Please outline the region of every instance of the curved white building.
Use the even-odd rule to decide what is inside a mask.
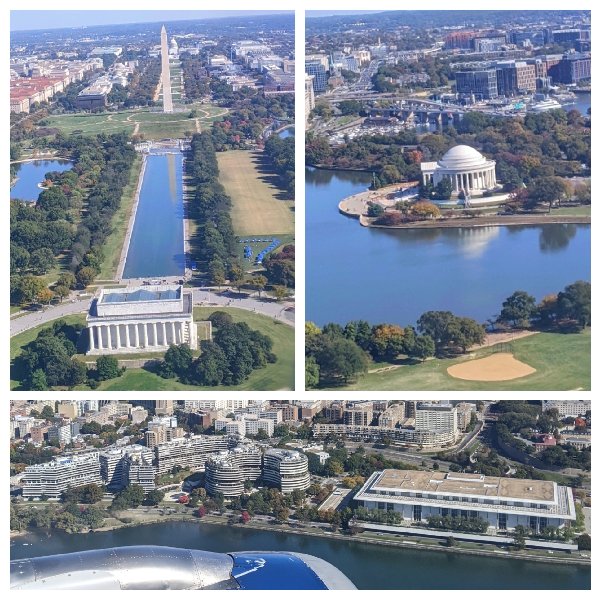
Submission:
[[[458,193],[462,191],[467,194],[480,193],[486,190],[492,189],[496,186],[495,161],[488,159],[475,149],[466,145],[458,145],[451,148],[438,162],[421,162],[421,168],[424,184],[431,183],[436,185],[445,178],[450,178],[454,192]]]
[[[244,492],[244,484],[246,480],[254,481],[260,477],[261,473],[262,455],[260,449],[253,445],[242,445],[212,457],[205,463],[206,488],[209,494],[220,492],[226,497],[238,497]]]
[[[290,493],[296,490],[306,490],[310,485],[310,476],[308,470],[308,460],[305,454],[295,451],[272,448],[266,451],[263,458],[263,479],[264,481],[280,488],[283,493]]]

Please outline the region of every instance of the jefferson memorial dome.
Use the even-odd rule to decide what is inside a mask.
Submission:
[[[448,150],[438,162],[421,162],[421,168],[424,183],[432,182],[435,186],[446,177],[452,181],[454,193],[462,191],[467,194],[473,193],[477,194],[489,189],[493,189],[496,185],[495,168],[495,161],[486,158],[474,148],[466,145],[457,145]]]

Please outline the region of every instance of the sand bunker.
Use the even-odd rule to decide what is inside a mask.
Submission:
[[[510,380],[526,376],[534,373],[536,369],[514,358],[513,354],[509,353],[496,353],[484,358],[473,360],[467,362],[454,365],[447,369],[448,374],[459,379],[475,381],[501,381]]]

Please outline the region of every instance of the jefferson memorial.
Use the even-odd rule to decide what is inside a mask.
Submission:
[[[438,162],[421,162],[421,169],[425,185],[430,182],[436,185],[445,178],[449,178],[453,184],[453,192],[479,195],[486,190],[492,189],[496,186],[495,161],[486,158],[472,147],[465,145],[457,145],[447,151]]]
[[[197,328],[193,321],[193,292],[184,292],[183,286],[158,285],[160,286],[144,286],[102,290],[99,297],[92,302],[86,319],[89,333],[89,347],[88,354],[113,354],[141,352],[166,351],[170,345],[186,343],[194,350],[198,347]],[[209,340],[211,323],[207,322]]]

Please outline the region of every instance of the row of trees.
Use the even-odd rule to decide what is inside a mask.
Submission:
[[[477,148],[487,156],[495,160],[497,179],[503,183],[505,193],[521,189],[524,183],[531,192],[524,192],[524,199],[535,205],[550,200],[548,193],[559,196],[553,201],[558,202],[567,192],[563,184],[551,177],[570,177],[584,173],[590,167],[591,153],[591,133],[590,120],[575,110],[566,113],[563,109],[537,114],[530,113],[525,117],[516,116],[509,119],[470,111],[454,126],[445,127],[443,131],[424,135],[419,139],[415,131],[407,130],[397,134],[362,136],[335,147],[330,146],[328,138],[309,132],[306,137],[306,164],[343,168],[368,169],[376,172],[375,185],[407,180],[420,180],[420,161],[437,161],[452,147],[458,144],[466,144]],[[582,202],[590,203],[589,186],[583,185],[573,192]],[[425,188],[426,197],[445,198],[449,190]],[[400,146],[407,145],[418,145],[417,149],[408,149],[402,152]]]
[[[291,136],[283,139],[276,135],[271,135],[265,144],[264,152],[272,164],[281,181],[281,186],[286,192],[287,197],[294,198],[295,184],[295,137]]]
[[[200,57],[190,55],[184,52],[181,56],[181,64],[184,83],[185,96],[189,101],[198,100],[210,95],[210,82],[205,65]]]
[[[243,272],[236,255],[236,241],[230,216],[231,200],[218,180],[219,169],[211,134],[209,131],[193,135],[187,168],[196,190],[190,208],[191,214],[198,221],[197,240],[195,246],[198,250],[197,258],[213,283],[221,286],[226,279],[237,280],[241,279]]]
[[[441,357],[464,352],[473,345],[482,343],[485,337],[485,328],[474,320],[466,317],[459,317],[448,311],[428,311],[422,315],[417,322],[417,329],[410,326],[404,328],[393,324],[382,324],[372,325],[363,320],[349,322],[343,327],[332,322],[319,329],[312,323],[306,323],[306,386],[315,387],[320,384],[346,383],[367,370],[369,359],[376,361],[394,361],[403,356],[420,360],[436,355]]]
[[[125,134],[101,135],[93,137],[72,136],[68,138],[58,136],[52,144],[63,153],[71,154],[74,164],[73,168],[64,172],[51,172],[46,175],[46,189],[41,192],[35,204],[12,201],[10,226],[11,252],[11,303],[19,305],[35,301],[49,302],[55,294],[62,298],[74,287],[84,288],[91,283],[99,272],[104,257],[102,247],[112,228],[112,219],[120,204],[123,191],[128,182],[135,152],[131,147]],[[56,268],[56,257],[64,254],[70,254],[69,270],[61,275],[54,294],[48,291],[44,280],[37,278]]]
[[[264,275],[269,283],[273,286],[282,286],[292,289],[295,287],[295,246],[291,244],[287,244],[278,252],[268,254],[263,261]]]
[[[546,296],[538,304],[535,298],[526,292],[521,290],[516,291],[503,302],[498,321],[513,327],[528,327],[532,322],[544,327],[575,323],[578,328],[582,329],[591,324],[591,283],[579,280],[568,285],[559,293]]]
[[[250,328],[246,323],[234,323],[230,315],[222,311],[217,311],[209,317],[215,331],[212,341],[202,341],[200,357],[195,358],[187,344],[171,346],[157,368],[158,374],[165,378],[177,377],[180,381],[194,385],[212,386],[225,385],[238,385],[247,379],[254,370],[265,367],[269,363],[276,363],[277,357],[272,351],[273,343],[270,337]]]

